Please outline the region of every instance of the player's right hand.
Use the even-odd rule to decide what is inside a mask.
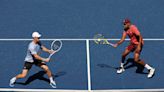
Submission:
[[[119,44],[115,44],[112,46],[116,48],[118,45]]]
[[[51,54],[55,53],[55,51],[53,50],[49,50],[50,55]]]
[[[50,60],[50,58],[45,58],[44,60],[45,62],[49,62]]]

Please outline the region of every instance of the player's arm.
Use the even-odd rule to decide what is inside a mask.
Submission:
[[[46,47],[42,45],[41,47],[43,51],[44,51],[51,54],[53,52],[47,48]]]
[[[140,47],[142,43],[142,38],[141,34],[138,35],[139,38],[139,42],[138,47]]]
[[[136,26],[132,26],[132,30],[133,32],[137,37],[139,42],[136,50],[138,53],[141,49],[142,39],[142,37],[137,27]]]
[[[40,40],[38,43],[43,51],[44,51],[51,54],[52,53],[54,52],[48,49],[43,45],[42,44]]]
[[[137,47],[136,52],[140,52],[141,48],[142,41],[142,37],[141,34],[136,35],[139,37],[139,42]]]
[[[132,27],[132,29],[135,34],[139,40],[138,48],[139,47],[140,47],[142,43],[142,37],[137,27],[133,26],[135,27]]]
[[[45,62],[49,62],[51,60],[48,58],[44,58],[40,56],[37,54],[33,54],[33,57],[38,60],[44,61]]]
[[[123,31],[122,38],[120,39],[121,40],[117,42],[114,46],[115,47],[116,47],[123,43],[126,37],[126,33],[124,32]]]

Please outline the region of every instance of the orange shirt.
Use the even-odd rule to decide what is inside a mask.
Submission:
[[[131,25],[129,29],[126,31],[125,30],[123,34],[125,34],[129,36],[130,40],[131,43],[134,44],[138,45],[139,43],[139,37],[137,37],[141,34],[140,33],[138,29],[135,25]],[[143,37],[142,39],[142,44],[144,44]]]

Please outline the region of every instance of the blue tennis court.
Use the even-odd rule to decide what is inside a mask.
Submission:
[[[28,91],[26,90],[35,91],[61,91],[66,90],[70,91],[74,90],[81,91],[105,91],[122,90],[131,91],[135,90],[144,91],[164,91],[164,73],[163,75],[164,67],[164,59],[163,55],[164,43],[164,24],[163,20],[164,12],[163,0],[126,0],[122,1],[110,0],[0,0],[0,55],[1,59],[0,74],[0,91]],[[147,78],[148,71],[134,62],[133,57],[133,53],[127,56],[125,69],[127,70],[122,74],[116,74],[117,69],[120,65],[121,55],[123,51],[129,43],[128,39],[121,45],[117,49],[107,45],[98,45],[94,43],[93,38],[94,34],[100,33],[111,40],[112,43],[116,43],[121,37],[123,31],[122,20],[125,18],[129,18],[139,29],[145,41],[141,57],[145,62],[156,68],[156,71],[154,77],[150,79]],[[32,41],[31,33],[38,30],[42,35],[42,43],[49,48],[51,43],[54,39],[61,39],[63,43],[62,49],[52,57],[52,62],[47,63],[55,78],[58,87],[54,90],[49,84],[49,79],[45,72],[37,66],[33,66],[26,78],[17,80],[14,88],[9,87],[9,82],[11,78],[21,72],[24,62],[28,45]],[[42,52],[40,56],[47,57],[50,55]]]

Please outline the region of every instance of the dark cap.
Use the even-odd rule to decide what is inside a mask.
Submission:
[[[124,19],[123,22],[123,24],[131,23],[129,19]]]

